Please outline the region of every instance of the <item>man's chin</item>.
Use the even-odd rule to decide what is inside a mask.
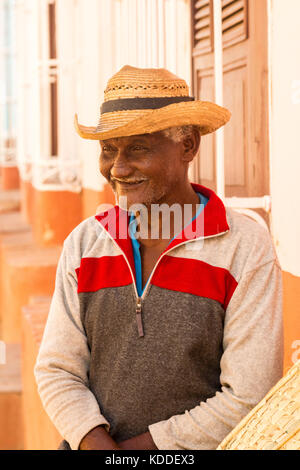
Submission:
[[[138,198],[129,197],[126,195],[119,195],[121,196],[117,196],[117,203],[120,208],[127,211],[134,211],[138,209],[138,207],[139,207],[143,206],[147,208],[150,207],[151,203],[150,204],[146,201],[142,199]]]
[[[162,204],[163,198],[161,193],[156,195],[151,192],[145,191],[141,194],[133,194],[133,192],[127,191],[129,192],[119,193],[115,192],[115,195],[118,206],[122,209],[128,211],[133,211],[138,210],[139,207],[142,206],[145,208],[150,209],[152,205]]]

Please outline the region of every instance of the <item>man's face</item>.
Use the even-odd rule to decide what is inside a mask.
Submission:
[[[100,170],[111,186],[119,201],[120,196],[127,196],[127,207],[122,207],[125,209],[136,203],[143,204],[148,207],[152,204],[160,204],[165,203],[172,204],[178,200],[176,196],[180,190],[180,183],[184,182],[186,166],[182,160],[183,144],[174,142],[170,139],[164,136],[161,131],[156,133],[109,139],[100,142],[101,149],[100,160]]]

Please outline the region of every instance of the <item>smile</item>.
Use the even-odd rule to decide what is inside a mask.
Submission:
[[[125,182],[114,179],[113,181],[118,184],[121,188],[126,189],[134,189],[142,185],[146,180],[142,180],[131,182]]]

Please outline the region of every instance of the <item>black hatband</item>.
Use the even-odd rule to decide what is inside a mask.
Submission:
[[[158,109],[175,103],[191,101],[195,101],[195,97],[183,96],[177,97],[166,97],[144,98],[129,98],[113,100],[108,101],[103,103],[101,107],[101,114],[103,114],[115,111],[133,110],[142,109]]]

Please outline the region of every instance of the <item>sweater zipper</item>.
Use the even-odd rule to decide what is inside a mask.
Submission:
[[[143,337],[144,335],[143,325],[142,318],[142,301],[140,297],[137,298],[136,309],[136,320],[138,329],[139,337]]]
[[[151,273],[145,286],[144,291],[141,297],[141,300],[144,300],[147,290],[156,268],[160,261],[163,257],[174,249],[178,247],[188,243],[196,240],[200,240],[202,238],[197,238],[199,239],[187,240],[179,244],[165,252],[160,256]],[[220,236],[228,232],[229,230],[226,231],[218,234],[217,234],[210,236],[205,237],[202,239],[206,239],[215,237]]]
[[[144,333],[142,317],[142,302],[145,298],[147,292],[152,278],[157,266],[163,257],[171,251],[176,248],[183,245],[196,240],[198,240],[201,238],[191,240],[187,240],[179,244],[165,252],[160,256],[155,265],[149,277],[141,297],[138,294],[134,277],[130,264],[124,252],[109,233],[110,232],[106,231],[115,244],[121,251],[124,257],[130,271],[133,282],[133,286],[135,291],[136,299],[136,319],[139,337],[143,337]],[[229,230],[224,231],[224,232],[210,236],[205,237],[202,239],[214,238],[223,235],[229,231]]]
[[[136,299],[136,319],[139,336],[139,337],[143,337],[144,335],[143,325],[142,318],[142,299],[138,294],[134,277],[130,264],[124,252],[116,242],[112,236],[106,231],[106,232],[109,236],[113,242],[121,251],[127,264],[133,281],[133,285],[135,293]]]

